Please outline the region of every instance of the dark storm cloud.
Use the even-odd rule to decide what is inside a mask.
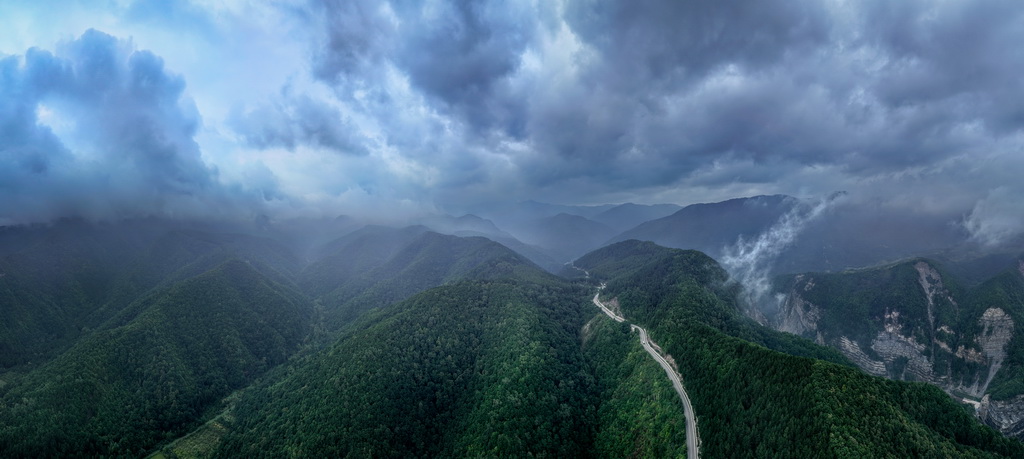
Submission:
[[[505,83],[519,66],[520,57],[534,38],[538,10],[512,2],[479,2],[461,0],[432,3],[399,1],[391,2],[336,1],[316,2],[310,14],[325,28],[313,58],[316,76],[348,90],[374,88],[383,78],[384,64],[397,68],[439,110],[453,114],[479,131],[485,131],[495,125],[506,131],[515,131],[521,124],[521,100],[509,97]]]
[[[0,92],[0,160],[4,177],[0,186],[0,218],[5,222],[30,221],[70,215],[101,218],[135,215],[202,213],[202,208],[226,205],[229,193],[217,184],[216,171],[204,163],[194,137],[201,121],[191,101],[184,97],[184,79],[165,70],[162,59],[146,51],[135,51],[130,43],[91,29],[77,39],[61,45],[55,53],[32,48],[23,57],[11,56],[3,59]]]
[[[390,18],[389,3],[370,0],[355,0],[351,1],[329,0],[321,2],[311,2],[311,10],[305,12],[306,19],[319,27],[313,56],[314,74],[319,78],[339,83],[356,83],[369,84],[373,81],[362,81],[361,77],[379,63],[390,50],[395,27]]]
[[[397,6],[397,12],[412,25],[403,30],[403,37],[396,54],[396,64],[409,75],[412,83],[437,100],[444,106],[455,111],[473,126],[484,129],[498,122],[507,130],[514,130],[517,124],[516,115],[520,107],[503,95],[501,86],[519,67],[521,55],[533,39],[535,18],[532,9],[518,7],[514,2],[477,2],[470,0],[457,0],[430,10],[420,2],[407,2]]]
[[[768,1],[750,0],[725,2],[644,0],[636,1],[604,1],[579,0],[569,2],[565,19],[579,37],[599,50],[602,60],[595,72],[598,84],[629,93],[648,92],[653,96],[701,78],[722,65],[734,63],[752,69],[773,65],[788,54],[806,52],[826,41],[829,34],[830,20],[821,2],[773,0]],[[656,97],[643,101],[657,105]]]
[[[934,2],[695,1],[413,2],[311,1],[305,16],[316,31],[310,54],[315,77],[330,87],[347,112],[285,110],[290,115],[274,118],[263,139],[246,134],[250,141],[289,146],[313,137],[331,125],[349,132],[347,114],[371,121],[378,138],[345,137],[346,141],[367,144],[370,158],[386,157],[372,187],[407,189],[408,176],[429,177],[414,188],[421,198],[442,200],[537,199],[577,202],[672,194],[672,190],[739,190],[744,193],[804,193],[825,195],[839,187],[855,196],[887,194],[905,205],[967,216],[968,228],[993,228],[976,220],[1006,207],[1001,202],[1024,187],[1007,178],[1022,173],[1020,161],[1011,161],[1023,144],[1024,53],[1015,45],[1024,39],[1024,5],[1014,1]],[[1013,225],[999,223],[1001,234]]]

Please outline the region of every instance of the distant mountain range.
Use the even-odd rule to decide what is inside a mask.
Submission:
[[[927,253],[934,253],[965,244],[966,234],[943,217],[903,212],[877,207],[839,203],[798,229],[798,238],[772,262],[778,272],[833,271],[854,267],[862,267]],[[669,247],[700,250],[719,260],[741,240],[752,241],[778,224],[784,215],[810,203],[789,196],[776,195],[734,199],[717,203],[691,205],[665,217],[642,223],[611,238],[609,243],[632,239],[647,240]]]
[[[757,321],[748,317],[745,290],[716,260],[731,243],[758,238],[804,202],[785,196],[764,196],[684,207],[631,205],[567,208],[529,203],[513,226],[477,215],[425,217],[408,226],[365,225],[349,218],[238,222],[132,221],[101,223],[67,220],[46,225],[0,228],[0,457],[128,456],[435,456],[662,457],[686,454],[682,405],[667,378],[627,326],[611,320],[590,302],[593,295],[645,330],[683,380],[699,420],[701,453],[707,457],[785,456],[849,456],[1024,457],[1024,445],[979,422],[1019,438],[1023,410],[1024,264],[1018,251],[976,252],[953,230],[933,228],[934,221],[854,212],[840,204],[809,224],[775,262],[778,267],[825,266],[865,263],[949,244],[933,258],[914,258],[858,270],[779,275]],[[906,223],[916,236],[898,235],[898,228],[860,234],[882,220]],[[942,390],[977,407],[959,405]],[[655,242],[706,250],[671,249]],[[813,252],[836,258],[814,262]],[[649,217],[623,232],[619,227]]]

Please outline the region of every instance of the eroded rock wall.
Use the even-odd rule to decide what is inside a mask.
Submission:
[[[1013,337],[1016,325],[1010,315],[1000,307],[988,307],[974,322],[975,326],[961,326],[959,331],[954,323],[943,323],[942,317],[956,317],[961,313],[959,304],[945,285],[939,271],[925,261],[916,261],[913,266],[917,273],[917,283],[927,308],[926,314],[907,315],[900,304],[888,305],[881,317],[863,319],[874,322],[874,335],[854,337],[840,329],[822,329],[823,318],[831,311],[808,300],[806,294],[816,287],[813,275],[798,276],[771,322],[776,329],[814,339],[819,343],[835,347],[867,373],[896,379],[929,382],[956,396],[966,397],[979,407],[977,413],[982,420],[1007,435],[1024,438],[1024,395],[1005,401],[990,401],[986,394],[991,382],[1007,358],[1007,347]],[[1016,266],[1024,276],[1024,260]]]

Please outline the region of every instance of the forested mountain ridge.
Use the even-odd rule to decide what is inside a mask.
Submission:
[[[291,454],[366,455],[396,457],[536,456],[559,457],[621,457],[622,452],[659,456],[685,454],[685,438],[680,404],[662,370],[646,356],[634,336],[607,323],[589,301],[594,286],[565,282],[520,259],[499,262],[514,266],[502,275],[450,283],[425,291],[399,303],[369,313],[344,331],[336,342],[317,353],[287,365],[244,394],[216,431],[209,429],[202,445],[206,452],[226,457],[241,454]]]
[[[217,455],[361,455],[417,457],[490,456],[660,457],[686,454],[682,409],[663,371],[645,354],[635,335],[606,318],[590,303],[600,280],[608,283],[604,294],[674,357],[696,407],[705,457],[874,455],[890,450],[913,455],[1019,456],[1017,446],[980,425],[938,391],[861,375],[839,351],[757,325],[738,311],[740,289],[713,259],[699,252],[669,249],[647,242],[627,241],[584,255],[560,277],[543,270],[519,254],[489,239],[436,234],[423,227],[394,228],[371,226],[341,234],[311,252],[262,228],[172,225],[144,222],[121,226],[64,226],[0,234],[0,313],[11,320],[0,324],[0,344],[12,350],[0,379],[0,456],[137,456],[149,453]]]
[[[287,359],[309,333],[313,306],[297,292],[274,282],[245,262],[234,258],[205,273],[183,280],[143,297],[55,359],[27,374],[13,379],[1,389],[3,408],[0,412],[0,456],[139,455],[160,441],[179,435],[197,421],[206,409],[229,393],[252,382],[260,374]]]
[[[39,364],[53,357],[116,315],[124,308],[152,290],[202,273],[233,257],[249,261],[263,273],[282,283],[288,283],[299,267],[299,260],[276,241],[247,234],[209,232],[143,221],[112,225],[90,225],[72,222],[41,228],[4,229],[0,234],[0,243],[5,253],[0,259],[0,312],[0,366],[8,367],[29,363]]]
[[[875,265],[909,257],[946,251],[952,248],[972,245],[961,225],[952,224],[941,216],[922,215],[908,210],[846,201],[837,193],[825,201],[811,201],[784,195],[755,196],[710,203],[693,204],[665,217],[644,222],[611,238],[606,244],[633,239],[651,241],[667,247],[699,250],[718,260],[728,253],[734,253],[740,240],[750,242],[770,233],[791,216],[809,215],[812,208],[819,208],[815,216],[789,228],[800,234],[772,262],[776,273],[798,273],[808,271],[834,271]]]
[[[799,205],[799,200],[790,196],[774,195],[732,199],[716,203],[693,204],[664,217],[642,223],[611,238],[608,242],[620,242],[630,240],[642,240],[651,241],[663,246],[697,250],[714,257],[719,257],[725,247],[735,243],[739,237],[750,239],[762,233],[788,211]]]
[[[334,330],[373,308],[384,306],[436,285],[467,279],[532,279],[543,286],[559,280],[503,246],[483,238],[443,236],[419,227],[399,229],[368,227],[330,244],[320,270],[308,268],[286,245],[266,237],[249,234],[200,230],[189,226],[166,228],[146,223],[89,227],[76,239],[78,228],[59,227],[8,232],[0,241],[8,252],[0,261],[0,311],[6,319],[0,326],[0,341],[9,370],[0,373],[0,394],[4,408],[0,416],[0,451],[16,455],[61,455],[72,454],[137,455],[186,431],[205,419],[222,398],[290,358],[317,328],[322,339],[331,306],[351,305],[356,311],[333,322]],[[310,294],[325,281],[328,300],[316,307]]]
[[[415,457],[516,456],[530,454],[563,457],[581,456],[591,440],[594,411],[593,382],[578,345],[582,303],[578,294],[567,294],[565,286],[550,287],[507,281],[466,281],[434,288],[381,311],[372,325],[349,332],[327,350],[298,364],[281,379],[249,391],[234,410],[238,420],[219,447],[217,455],[232,456],[239,454],[358,455]]]
[[[838,349],[867,372],[896,379],[928,382],[978,406],[983,420],[1010,435],[1024,435],[1024,296],[1024,262],[1018,260],[1001,273],[978,285],[967,287],[937,262],[919,258],[885,266],[839,273],[808,273],[779,279],[780,290],[787,296],[770,321],[775,328],[808,337]]]
[[[927,385],[902,383],[871,377],[849,366],[788,354],[824,356],[845,363],[845,357],[807,341],[784,337],[737,318],[741,315],[735,303],[735,293],[721,270],[711,259],[697,252],[661,248],[638,241],[627,241],[595,251],[576,261],[576,266],[608,284],[602,295],[618,305],[624,315],[648,329],[650,334],[675,361],[699,418],[703,454],[709,457],[850,457],[909,456],[1016,457],[1024,453],[1024,446],[978,423],[969,413],[936,388]],[[625,260],[642,261],[639,267]]]
[[[523,275],[546,276],[524,257],[493,241],[482,237],[462,237],[438,234],[421,227],[409,227],[404,229],[370,228],[372,234],[353,234],[331,244],[334,250],[305,269],[299,279],[304,290],[323,305],[328,329],[337,329],[367,311],[399,301],[426,289],[456,280],[507,277],[524,270]]]

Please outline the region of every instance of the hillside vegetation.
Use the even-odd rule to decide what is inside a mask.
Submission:
[[[736,301],[741,292],[714,260],[701,253],[628,240],[582,256],[559,278],[513,251],[487,238],[440,235],[422,227],[390,228],[372,226],[342,234],[314,231],[325,245],[275,239],[273,230],[141,223],[84,228],[77,224],[0,232],[0,345],[4,351],[0,379],[0,457],[141,456],[152,453],[166,457],[310,456],[405,457],[682,457],[687,453],[682,405],[661,368],[642,348],[635,333],[606,317],[589,301],[603,282],[602,296],[673,357],[698,414],[703,457],[1024,456],[1021,443],[999,436],[933,386],[891,381],[863,374],[845,354],[794,335],[766,328],[741,315]],[[1021,280],[1008,274],[972,291],[973,302],[1017,301]],[[1009,357],[991,387],[1012,389],[1020,363]]]
[[[666,352],[674,357],[696,410],[703,444],[701,452],[709,457],[841,457],[932,456],[985,457],[991,454],[1014,457],[1024,454],[1024,446],[980,424],[938,389],[924,384],[908,384],[871,377],[850,366],[836,352],[795,337],[777,337],[778,332],[759,330],[741,317],[734,304],[735,295],[718,265],[701,253],[652,247],[649,243],[627,241],[593,252],[575,263],[599,279],[608,274],[605,298],[616,298],[625,316],[645,327]],[[637,267],[622,259],[648,260]]]

